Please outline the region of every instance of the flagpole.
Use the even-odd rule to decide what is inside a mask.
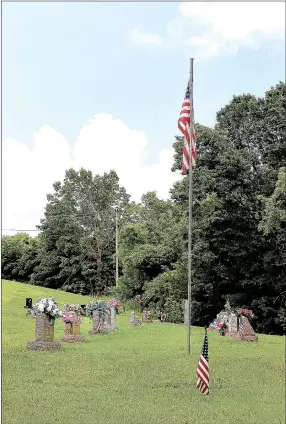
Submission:
[[[190,137],[189,152],[189,159],[190,163],[189,168],[189,212],[188,235],[188,352],[190,355],[191,345],[191,293],[192,295],[191,289],[191,285],[192,281],[191,274],[192,269],[191,265],[192,247],[192,189],[192,167],[193,169],[192,162],[192,146],[193,124],[193,64],[193,57],[190,60],[190,77],[189,81],[190,101],[191,110],[190,111],[190,124],[189,133]]]

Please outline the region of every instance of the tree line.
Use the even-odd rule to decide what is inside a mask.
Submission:
[[[216,125],[212,129],[196,123],[198,159],[193,175],[192,306],[192,321],[194,325],[207,325],[223,307],[227,295],[234,306],[250,308],[254,311],[253,325],[256,331],[269,334],[285,334],[286,327],[286,84],[282,81],[259,98],[249,94],[236,96],[218,112]],[[187,176],[174,184],[170,191],[170,199],[161,201],[154,192],[145,193],[139,203],[132,202],[124,187],[120,186],[118,176],[114,171],[95,176],[89,171],[68,169],[63,182],[54,182],[53,194],[48,194],[44,217],[39,225],[40,235],[34,238],[22,233],[2,237],[2,278],[94,296],[103,293],[111,293],[126,301],[140,293],[144,305],[157,310],[163,310],[170,322],[183,322],[182,300],[187,298],[188,184]],[[117,212],[119,225],[119,256],[120,274],[118,287],[115,291],[115,218]],[[173,172],[181,168],[183,139],[175,136]]]

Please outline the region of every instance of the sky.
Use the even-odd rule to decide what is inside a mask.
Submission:
[[[4,234],[15,234],[5,229],[33,230],[44,215],[47,194],[53,191],[53,183],[64,178],[65,170],[71,167],[89,169],[96,175],[116,169],[122,185],[137,202],[145,192],[155,190],[160,198],[167,198],[174,182],[181,178],[180,173],[171,173],[174,136],[178,134],[177,121],[188,80],[190,56],[194,58],[194,99],[195,121],[211,127],[216,123],[216,112],[229,103],[234,95],[246,93],[262,96],[272,86],[285,79],[285,2],[268,2],[212,3],[208,2],[170,3],[67,3],[53,2],[9,3],[2,4],[2,228]]]

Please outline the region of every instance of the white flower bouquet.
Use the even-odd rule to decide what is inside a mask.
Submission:
[[[79,313],[81,312],[81,308],[80,304],[67,304],[66,307],[66,312],[74,312]]]
[[[33,310],[35,314],[38,312],[44,313],[50,317],[51,318],[57,318],[62,316],[62,312],[58,307],[55,297],[51,297],[47,298],[44,298],[38,299],[34,305],[33,306]]]

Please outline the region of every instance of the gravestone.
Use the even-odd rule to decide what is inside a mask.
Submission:
[[[140,325],[141,323],[141,321],[136,319],[136,315],[134,311],[132,311],[130,315],[130,325]]]
[[[108,332],[104,315],[100,312],[96,310],[97,311],[93,311],[92,318],[93,325],[93,329],[88,332],[90,334],[107,334]]]
[[[258,338],[253,329],[246,316],[241,316],[239,319],[239,328],[233,338],[238,341],[258,342]]]
[[[230,336],[234,336],[237,332],[237,315],[231,312],[231,313],[228,318],[228,335]]]
[[[46,314],[38,311],[35,315],[36,319],[35,334],[35,341],[27,342],[27,348],[30,349],[35,350],[56,349],[60,348],[60,343],[54,341],[54,325],[55,319],[50,317]]]
[[[112,329],[116,329],[119,327],[116,324],[116,312],[115,308],[112,307],[111,310],[111,327]]]
[[[144,310],[142,316],[142,323],[148,323],[148,314],[147,310]]]
[[[26,298],[26,305],[23,307],[27,309],[32,309],[32,298]]]
[[[152,313],[153,312],[149,311],[147,313],[147,321],[148,323],[152,323],[153,321],[152,317]]]
[[[107,313],[104,320],[106,328],[109,330],[113,329],[111,327],[111,308],[108,307],[107,309]]]
[[[80,335],[80,327],[81,319],[80,314],[73,311],[68,312],[70,313],[68,314],[72,316],[72,323],[65,323],[64,332],[64,334],[61,339],[64,342],[71,342],[69,343],[76,342],[81,342],[85,341],[85,337]]]

